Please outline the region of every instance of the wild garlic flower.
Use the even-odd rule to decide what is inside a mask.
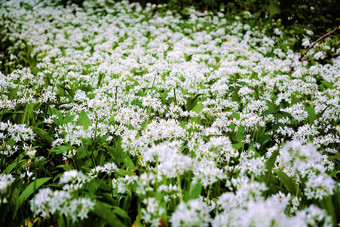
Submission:
[[[143,165],[145,165],[147,169],[154,170],[159,174],[167,177],[168,178],[173,178],[181,175],[192,168],[192,159],[188,156],[182,154],[176,149],[171,148],[166,145],[157,145],[145,151],[143,155]],[[152,163],[157,163],[154,168]]]
[[[225,178],[227,176],[226,175],[223,171],[223,169],[218,168],[215,161],[208,160],[204,159],[200,160],[196,160],[193,165],[193,175],[194,173],[193,181],[199,180],[201,181],[203,186],[205,187]]]
[[[15,179],[14,178],[11,174],[0,174],[0,194],[3,195],[7,193],[8,187],[12,184]]]
[[[91,170],[87,175],[91,178],[93,179],[97,177],[101,173],[109,174],[107,175],[109,176],[115,171],[118,169],[117,165],[114,163],[107,163],[103,166],[98,166],[92,169]]]
[[[133,176],[125,175],[125,177],[121,177],[116,179],[113,179],[112,182],[113,187],[117,192],[117,193],[121,194],[125,194],[129,192],[129,190],[132,190],[137,184],[138,180],[138,176]]]
[[[206,203],[202,202],[200,198],[195,200],[190,200],[186,203],[183,202],[178,205],[175,211],[172,215],[170,219],[171,224],[175,227],[184,226],[209,226],[209,223],[211,219],[209,212],[210,212]]]
[[[326,227],[330,227],[333,226],[332,220],[330,216],[328,216],[325,210],[322,210],[314,205],[310,205],[310,206],[303,210],[297,212],[297,216],[299,219],[304,221],[304,225],[300,225],[303,226],[316,226],[321,225]]]
[[[40,189],[38,193],[31,201],[31,209],[35,216],[40,216],[44,218],[48,218],[52,215],[59,214],[63,214],[67,217],[70,217],[73,222],[80,220],[86,219],[88,216],[88,212],[93,209],[94,203],[90,199],[84,198],[79,198],[73,199],[70,193],[65,191],[54,191],[54,193],[51,189],[48,188],[44,189]]]
[[[150,197],[151,198],[147,198],[142,201],[145,206],[145,208],[142,208],[142,218],[148,223],[152,225],[150,226],[159,226],[161,217],[165,215],[166,212],[165,207],[161,206],[160,202],[154,198]]]
[[[278,166],[285,172],[290,176],[300,181],[304,181],[306,185],[304,191],[308,199],[321,199],[326,196],[332,195],[335,186],[335,182],[331,177],[327,175],[327,171],[332,168],[332,163],[327,160],[327,156],[321,154],[317,151],[316,147],[311,144],[305,144],[300,141],[295,140],[290,142],[286,143],[280,151],[280,155],[278,157]]]
[[[80,172],[79,172],[76,170],[65,171],[64,173],[60,178],[60,179],[59,183],[64,185],[63,188],[63,190],[72,192],[73,191],[80,189],[83,185],[85,183],[89,181],[89,177]]]
[[[25,124],[13,124],[10,122],[4,123],[6,122],[1,122],[0,125],[0,132],[4,133],[6,134],[8,139],[12,139],[16,141],[16,142],[25,141],[31,141],[33,140],[35,135],[32,129],[27,127]]]

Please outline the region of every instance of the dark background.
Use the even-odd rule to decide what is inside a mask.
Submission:
[[[228,15],[234,16],[240,14],[241,12],[248,11],[253,15],[256,22],[260,26],[264,23],[270,23],[272,19],[276,20],[281,19],[281,24],[287,27],[293,26],[296,24],[307,27],[313,31],[317,35],[324,34],[327,29],[332,29],[340,25],[340,0],[130,0],[130,2],[138,2],[144,7],[147,3],[158,4],[166,4],[169,9],[175,12],[179,12],[184,17],[188,16],[185,8],[188,6],[193,6],[199,11],[208,10],[215,12],[221,11]],[[74,3],[81,6],[84,0],[60,0],[61,4]]]

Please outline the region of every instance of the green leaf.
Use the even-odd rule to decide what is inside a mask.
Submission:
[[[321,81],[322,84],[329,89],[334,89],[334,85],[331,83],[327,81]]]
[[[240,120],[240,114],[235,112],[234,112],[230,115],[233,117],[238,120]]]
[[[121,176],[127,176],[125,175],[131,176],[135,176],[135,174],[130,171],[122,170],[124,169],[119,169],[114,172]]]
[[[112,206],[106,203],[98,201],[97,200],[93,210],[91,212],[95,214],[103,220],[110,226],[119,227],[123,227],[125,226],[117,216],[118,215],[114,214],[117,213],[117,210],[115,206]],[[121,210],[122,209],[118,210],[121,211]]]
[[[274,110],[273,109],[269,109],[267,110],[263,112],[262,112],[261,116],[270,115],[268,114],[273,114],[274,112]]]
[[[308,113],[308,120],[309,124],[313,124],[314,122],[317,118],[316,114],[314,109],[310,107],[306,108],[306,109]]]
[[[295,104],[299,102],[299,100],[294,93],[293,95],[292,93],[291,98],[291,104]]]
[[[244,142],[238,142],[240,143],[232,144],[232,146],[235,150],[239,150],[239,149],[244,147]]]
[[[17,164],[17,160],[16,160],[11,164],[1,173],[6,174],[12,173],[11,172],[15,167],[16,169]],[[20,166],[22,162],[23,162],[25,161],[21,159],[24,157],[24,154],[21,154],[19,158],[19,164],[18,162],[19,166]]]
[[[135,168],[135,165],[131,159],[132,158],[130,158],[126,156],[123,160],[124,163],[128,168],[133,169]]]
[[[266,143],[270,140],[271,136],[267,134],[263,134],[265,135],[261,135],[258,140],[258,142],[262,145]]]
[[[186,125],[190,122],[186,121],[182,121],[181,120],[180,125],[184,130],[186,127]]]
[[[243,126],[239,126],[237,132],[237,138],[238,142],[241,142],[244,138],[244,127]]]
[[[63,116],[56,108],[52,108],[51,110],[51,114],[54,115],[58,116],[56,117],[58,118],[53,118],[54,123],[58,126],[63,124]]]
[[[280,8],[278,4],[277,4],[273,1],[271,1],[268,7],[268,11],[269,11],[271,17],[275,15],[280,13]]]
[[[90,128],[88,127],[92,125],[91,121],[84,110],[82,110],[79,116],[77,123],[77,125],[82,126],[83,126],[84,130],[88,130],[86,129]]]
[[[197,124],[201,124],[201,117],[192,117],[194,118],[190,118],[190,122],[193,122]]]
[[[279,154],[279,150],[278,149],[274,151],[271,156],[266,162],[265,164],[266,168],[266,172],[262,180],[266,183],[266,184],[269,189],[270,184],[270,180],[272,173],[272,169],[275,163],[276,159]]]
[[[68,112],[63,120],[63,124],[66,124],[72,122],[74,118],[74,116],[69,113],[71,112]]]
[[[328,196],[319,201],[320,205],[320,209],[321,208],[327,211],[327,214],[331,216],[333,220],[334,223],[337,223],[337,218],[338,216],[335,211],[336,209],[334,205],[338,205],[336,203],[335,204],[333,199],[332,201],[332,196]]]
[[[199,197],[201,194],[202,188],[203,186],[200,180],[199,180],[196,182],[191,184],[190,187],[190,195],[189,193],[190,199],[195,199],[199,198]]]
[[[54,147],[51,151],[57,154],[65,153],[73,148],[70,146],[57,146],[59,147]]]
[[[47,177],[45,178],[41,178],[36,180],[28,185],[22,193],[20,194],[19,199],[19,206],[21,206],[35,191],[36,190],[40,187],[45,183],[51,179],[51,177]]]
[[[287,174],[280,170],[276,170],[278,171],[276,172],[279,178],[284,186],[288,191],[289,192],[293,195],[297,194],[296,193],[296,186],[293,181]]]
[[[106,193],[98,191],[97,194],[102,197],[105,202],[113,206],[117,206],[120,204],[115,200],[113,199],[112,194],[108,193]]]
[[[232,101],[236,102],[240,102],[240,96],[238,94],[238,90],[240,89],[236,89],[232,94]]]
[[[275,108],[274,104],[269,101],[266,101],[268,109],[267,107],[267,110],[262,113],[261,116],[269,115],[270,114],[274,114],[275,112]]]
[[[197,104],[198,100],[198,97],[202,94],[198,94],[193,98],[188,100],[185,106],[185,109],[188,111],[192,110]]]
[[[198,115],[202,110],[203,108],[202,103],[199,103],[191,110],[197,113]]]
[[[290,113],[283,111],[278,111],[278,115],[279,114],[282,116],[289,117],[287,118],[293,119],[292,115]]]
[[[22,123],[27,123],[29,126],[29,123],[30,119],[34,120],[33,116],[33,112],[35,103],[30,103],[26,105],[25,110],[23,116],[21,120],[22,120]]]
[[[114,213],[119,216],[126,219],[129,219],[129,217],[125,210],[122,209],[118,206],[113,206],[113,213]]]
[[[34,132],[35,131],[37,135],[43,139],[44,139],[49,143],[51,144],[53,142],[53,138],[49,135],[49,133],[37,127],[33,127]]]
[[[77,150],[76,154],[76,158],[78,159],[82,159],[86,157],[88,154],[89,156],[89,153],[87,149],[83,146],[82,146]]]

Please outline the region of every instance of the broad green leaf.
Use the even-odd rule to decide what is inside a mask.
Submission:
[[[196,183],[192,183],[190,186],[190,195],[189,193],[190,199],[195,199],[199,198],[199,197],[201,194],[202,188],[203,186],[200,180],[199,179]]]
[[[273,1],[271,1],[268,7],[268,10],[270,14],[270,16],[275,16],[275,15],[280,13],[280,8],[278,4],[277,4]]]
[[[85,147],[83,146],[82,146],[77,150],[76,157],[77,159],[81,159],[86,157],[89,153]]]
[[[185,129],[187,124],[188,124],[188,121],[182,121],[181,120],[180,125],[183,129]]]
[[[238,120],[240,120],[240,114],[235,112],[233,112],[231,116]]]
[[[238,90],[240,89],[236,89],[232,94],[232,101],[236,102],[240,102],[240,97],[238,93]]]
[[[266,168],[266,172],[263,178],[263,180],[266,184],[269,189],[270,184],[270,180],[272,173],[272,169],[275,163],[276,159],[279,154],[279,150],[278,149],[274,151],[269,159],[267,160],[265,164]]]
[[[39,136],[44,139],[49,143],[52,143],[53,142],[53,138],[49,135],[49,133],[37,127],[33,127],[33,129],[36,133]]]
[[[334,223],[337,223],[337,219],[339,215],[336,214],[339,214],[334,211],[340,207],[335,208],[337,207],[335,206],[339,204],[339,201],[334,201],[334,198],[336,198],[336,192],[335,195],[326,197],[321,200],[319,200],[320,205],[320,209],[321,208],[327,211],[327,214],[331,216],[333,220]],[[332,198],[333,196],[333,200]]]
[[[59,147],[54,147],[51,151],[57,154],[65,153],[72,149],[72,147],[68,146],[57,146]]]
[[[295,96],[297,95],[292,94],[291,97],[291,104],[295,104],[299,102],[299,99]]]
[[[68,112],[63,120],[63,124],[66,124],[72,122],[74,118],[73,114],[72,116],[70,112]]]
[[[117,227],[123,227],[125,226],[122,222],[117,216],[115,211],[115,207],[103,202],[97,201],[96,202],[94,208],[91,212],[95,214],[103,220],[110,226]]]
[[[58,90],[61,89],[64,91],[66,91],[68,94],[70,99],[73,100],[74,94],[75,92],[71,89],[70,89],[63,85],[59,84],[57,84]]]
[[[30,103],[26,105],[25,109],[24,113],[25,112],[22,116],[22,123],[27,123],[29,126],[29,123],[30,119],[34,120],[33,115],[32,116],[33,112],[35,103]]]
[[[321,83],[326,87],[330,89],[334,89],[334,85],[331,83],[327,81],[322,81]]]
[[[262,113],[261,116],[270,115],[268,114],[273,114],[275,113],[275,109],[274,104],[269,101],[266,101],[268,109],[267,107],[267,110]]]
[[[52,108],[51,110],[51,114],[54,115],[58,116],[55,118],[53,118],[53,122],[58,126],[63,124],[63,116],[56,108]]]
[[[118,206],[113,206],[113,213],[114,213],[123,218],[128,219],[129,219],[129,217],[125,210],[122,209]]]
[[[310,107],[306,109],[308,113],[308,120],[309,124],[313,124],[314,122],[317,118],[315,111],[313,108]]]
[[[122,176],[126,176],[126,175],[130,176],[134,176],[135,174],[134,175],[131,171],[121,170],[123,169],[119,169],[114,172]]]
[[[262,112],[261,116],[270,115],[268,114],[273,114],[274,112],[274,110],[272,109],[267,109],[266,111]]]
[[[296,193],[296,186],[293,181],[287,174],[280,170],[277,170],[277,174],[282,183],[288,191],[289,192],[293,195],[297,194]]]
[[[17,159],[15,159],[15,161],[6,168],[2,173],[3,174],[7,174],[11,173],[11,172],[15,167],[16,169],[17,163]],[[24,157],[24,154],[21,154],[19,158],[19,167],[23,161],[24,162],[25,161],[21,159]]]
[[[202,110],[203,108],[202,103],[199,103],[191,110],[197,113],[198,115]]]
[[[334,191],[334,194],[332,196],[332,203],[334,208],[334,212],[335,214],[339,214],[340,212],[340,185],[336,186],[336,187]],[[334,223],[340,223],[340,215],[336,215],[335,218]]]
[[[262,145],[266,143],[270,140],[271,136],[267,134],[263,134],[265,135],[261,135],[258,140],[258,142]]]
[[[86,129],[90,128],[88,127],[92,125],[91,121],[84,110],[82,110],[79,116],[77,123],[77,125],[82,126],[83,126],[84,130],[88,130]]]
[[[237,138],[238,142],[241,142],[244,138],[244,127],[243,126],[239,126],[237,132]]]
[[[197,104],[198,102],[198,97],[202,94],[198,94],[193,98],[188,100],[185,106],[185,109],[188,111],[192,110]]]
[[[240,148],[244,147],[244,142],[238,142],[240,143],[232,144],[232,146],[235,150],[239,150]]]
[[[113,206],[118,206],[119,204],[114,198],[113,200],[112,194],[108,193],[106,193],[98,191],[97,194],[101,196],[105,202]]]
[[[133,169],[135,168],[135,165],[131,159],[132,158],[126,157],[123,159],[124,163],[128,168]]]
[[[283,111],[279,111],[277,112],[281,115],[292,119],[293,118],[291,114],[287,112]]]
[[[194,118],[190,118],[190,122],[193,122],[197,124],[201,124],[201,117],[192,117]]]
[[[39,188],[45,183],[51,179],[51,177],[47,177],[45,178],[41,178],[36,180],[28,185],[22,193],[20,194],[19,199],[19,206],[21,206],[30,196],[31,195]]]

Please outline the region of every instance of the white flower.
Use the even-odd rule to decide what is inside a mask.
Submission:
[[[60,184],[64,184],[63,189],[68,191],[72,191],[77,190],[81,188],[85,182],[89,181],[89,177],[80,172],[79,172],[76,170],[65,171],[64,173],[60,178]]]
[[[191,169],[192,165],[192,161],[190,157],[182,154],[176,149],[171,148],[166,145],[158,145],[151,148],[144,152],[143,157],[143,162],[147,163],[148,162],[154,162],[158,163],[157,170],[159,174],[163,175],[169,178],[173,178],[178,176]]]
[[[8,189],[9,185],[11,185],[15,179],[14,178],[11,174],[0,174],[0,193],[1,195],[6,194],[6,193]]]
[[[54,191],[54,193],[51,189],[48,188],[44,189],[40,189],[38,193],[35,198],[31,200],[31,209],[35,216],[40,216],[45,218],[58,213],[67,216],[71,217],[72,221],[75,222],[79,220],[82,220],[88,217],[88,212],[93,209],[94,203],[90,199],[84,198],[79,197],[75,199],[73,199],[70,193],[66,191]]]
[[[197,200],[191,200],[186,203],[180,203],[177,207],[175,211],[172,215],[170,220],[171,224],[175,227],[184,226],[209,226],[210,218],[208,206],[203,202],[199,199],[195,199]]]
[[[159,224],[161,216],[165,214],[166,212],[166,211],[163,206],[162,208],[160,205],[160,202],[154,198],[148,198],[141,201],[145,204],[146,208],[143,208],[142,211],[143,218],[146,222],[151,224],[153,226],[159,226]]]
[[[32,159],[35,157],[36,151],[37,150],[29,150],[31,151],[27,151],[27,155]]]

